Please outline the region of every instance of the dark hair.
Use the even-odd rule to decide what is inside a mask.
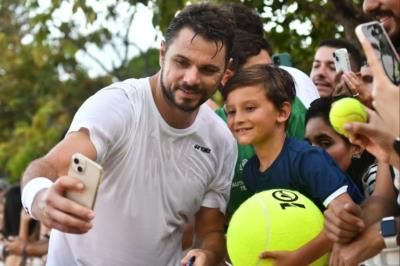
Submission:
[[[217,5],[209,3],[200,3],[198,4],[193,4],[185,7],[171,22],[165,33],[165,43],[167,49],[179,32],[184,28],[189,28],[195,33],[193,38],[198,35],[210,41],[214,41],[219,51],[225,47],[226,61],[229,60],[233,44],[234,34],[234,19],[232,13]]]
[[[276,108],[281,109],[284,102],[293,103],[296,94],[295,87],[295,83],[291,75],[285,70],[273,65],[255,65],[247,68],[238,70],[222,89],[221,92],[225,102],[229,93],[240,87],[248,86],[263,85],[265,92],[265,96],[274,104]]]
[[[228,3],[223,3],[222,6],[232,12],[235,19],[236,29],[243,30],[253,34],[258,35],[262,37],[264,32],[263,26],[263,22],[260,16],[257,11],[241,3],[234,3],[230,2]]]
[[[20,223],[20,213],[22,208],[21,199],[21,191],[20,186],[11,186],[7,191],[4,196],[5,197],[4,214],[4,226],[3,231],[5,236],[14,236],[18,235]]]
[[[230,2],[228,3],[223,3],[222,6],[233,14],[235,21],[236,30],[235,31],[235,38],[233,44],[232,53],[233,63],[231,66],[231,70],[235,71],[244,65],[249,57],[259,54],[261,50],[266,50],[272,58],[273,50],[271,45],[264,37],[264,32],[262,19],[255,9],[253,9],[241,3],[234,3]]]
[[[346,48],[349,54],[350,60],[352,60],[355,65],[356,65],[356,67],[358,72],[363,64],[364,60],[364,59],[358,48],[349,42],[345,40],[341,39],[329,39],[321,42],[318,47],[328,47],[340,49],[341,48]]]
[[[254,56],[259,54],[261,50],[265,50],[271,57],[273,52],[271,46],[262,36],[250,33],[246,31],[242,30],[235,30],[235,37],[232,50],[232,56],[233,62],[231,66],[230,65],[231,70],[236,71],[240,68],[245,64],[249,57]]]
[[[321,118],[329,125],[331,125],[329,119],[329,114],[331,107],[333,103],[334,102],[339,99],[344,98],[344,96],[334,96],[332,97],[323,97],[315,99],[310,105],[309,109],[306,112],[305,121],[305,125],[312,118],[320,117]],[[348,142],[347,138],[341,135],[341,137],[347,141]]]

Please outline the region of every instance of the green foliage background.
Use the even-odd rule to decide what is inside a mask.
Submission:
[[[110,1],[96,0],[93,7],[83,0],[52,0],[49,8],[39,9],[39,0],[1,0],[0,6],[0,176],[7,177],[10,182],[18,182],[24,169],[30,161],[43,155],[58,141],[62,138],[75,112],[85,99],[101,88],[114,81],[132,77],[146,76],[156,72],[158,68],[158,49],[139,50],[139,55],[133,58],[129,58],[128,47],[138,47],[130,42],[131,26],[138,5],[145,5],[154,10],[153,23],[159,31],[165,30],[170,20],[189,1],[177,0],[116,0]],[[355,25],[366,20],[361,11],[362,0],[306,0],[302,1],[286,0],[255,0],[241,2],[256,9],[264,18],[267,39],[273,44],[276,52],[289,52],[292,56],[295,66],[308,73],[315,47],[322,40],[335,37],[344,37],[357,44],[353,31]],[[127,25],[116,34],[106,27],[101,27],[84,34],[79,29],[79,25],[74,22],[60,22],[55,15],[57,10],[66,2],[71,3],[73,13],[83,13],[86,25],[94,25],[100,19],[94,8],[97,4],[107,6],[106,21],[116,21],[121,18],[117,11],[118,5],[125,4],[130,15]],[[77,52],[80,51],[91,56],[88,47],[92,45],[102,48],[107,44],[114,44],[117,39],[126,46],[120,54],[119,64],[113,65],[111,69],[104,65],[101,58],[93,58],[107,74],[94,78],[89,77],[87,70],[80,66],[76,59]],[[290,24],[295,22],[307,33],[298,33]],[[56,29],[58,34],[49,34]],[[24,41],[28,36],[32,41]]]

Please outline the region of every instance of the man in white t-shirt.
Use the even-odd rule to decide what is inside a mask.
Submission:
[[[230,13],[213,4],[189,5],[175,17],[169,27],[160,49],[160,72],[148,78],[131,79],[113,84],[101,90],[87,100],[76,113],[66,137],[43,157],[32,162],[24,173],[23,180],[24,189],[22,199],[25,208],[32,216],[53,229],[50,238],[48,265],[66,266],[77,265],[180,265],[195,260],[195,265],[217,265],[225,256],[224,216],[237,154],[235,141],[225,125],[204,102],[213,95],[227,67],[233,38],[233,19]],[[82,183],[66,175],[72,155],[78,151],[102,165],[106,174],[100,186],[94,211],[86,208],[64,197],[66,190],[83,190]],[[183,227],[194,216],[196,237],[199,241],[199,248],[190,250],[182,259],[181,242]]]

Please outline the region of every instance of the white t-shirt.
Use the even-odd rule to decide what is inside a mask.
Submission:
[[[183,129],[172,128],[162,118],[153,99],[148,78],[136,80],[132,79],[114,84],[98,92],[83,104],[73,119],[69,132],[87,128],[97,152],[97,162],[104,166],[105,175],[100,186],[95,207],[94,227],[87,233],[82,235],[67,234],[53,229],[50,240],[48,265],[60,266],[85,265],[105,266],[116,265],[120,266],[165,265],[180,265],[182,232],[186,223],[202,206],[219,209],[225,213],[237,153],[236,142],[223,121],[206,105],[202,105],[194,122],[190,127]]]

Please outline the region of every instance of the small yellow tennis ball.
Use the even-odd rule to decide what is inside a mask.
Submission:
[[[320,233],[323,228],[323,215],[316,205],[310,200],[298,192],[292,190],[282,189],[274,189],[261,192],[254,195],[244,202],[233,215],[228,227],[227,236],[227,247],[229,256],[234,266],[268,266],[273,265],[273,261],[269,259],[259,259],[259,255],[265,251],[289,251],[297,249],[311,240]],[[328,265],[328,255],[324,255],[310,265],[317,266]]]
[[[344,124],[352,122],[367,122],[368,115],[364,106],[360,101],[354,98],[347,97],[336,101],[332,104],[329,116],[330,123],[337,132],[347,137],[348,135],[347,131],[344,128]]]

